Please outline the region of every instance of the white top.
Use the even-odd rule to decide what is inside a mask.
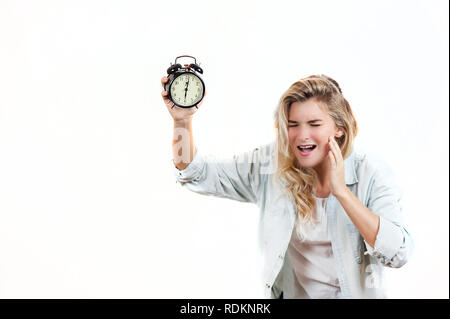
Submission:
[[[287,295],[283,298],[318,298],[322,299],[341,298],[341,293],[331,243],[327,225],[326,204],[328,198],[319,198],[315,196],[316,204],[316,210],[312,213],[313,220],[313,224],[304,226],[303,234],[306,236],[303,242],[297,233],[298,222],[295,228],[294,227],[288,249],[289,258],[292,264],[295,275],[293,294],[292,296]]]

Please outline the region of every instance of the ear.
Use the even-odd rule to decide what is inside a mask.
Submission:
[[[344,131],[340,129],[339,128],[335,134],[335,137],[338,138],[342,137],[344,135]]]

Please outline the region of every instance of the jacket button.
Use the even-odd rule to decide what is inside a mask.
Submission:
[[[270,288],[270,286],[267,282],[265,285],[266,288]]]
[[[277,256],[281,259],[283,259],[283,255],[281,255]]]

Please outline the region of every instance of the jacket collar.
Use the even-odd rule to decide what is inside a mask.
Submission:
[[[345,181],[347,185],[351,185],[357,183],[358,181],[357,175],[356,172],[356,161],[355,150],[353,149],[350,155],[345,159],[344,158],[345,176]]]

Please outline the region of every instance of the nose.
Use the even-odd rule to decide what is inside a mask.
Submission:
[[[311,140],[310,132],[309,128],[305,127],[299,127],[297,133],[297,140],[298,140],[302,143],[304,143]]]

